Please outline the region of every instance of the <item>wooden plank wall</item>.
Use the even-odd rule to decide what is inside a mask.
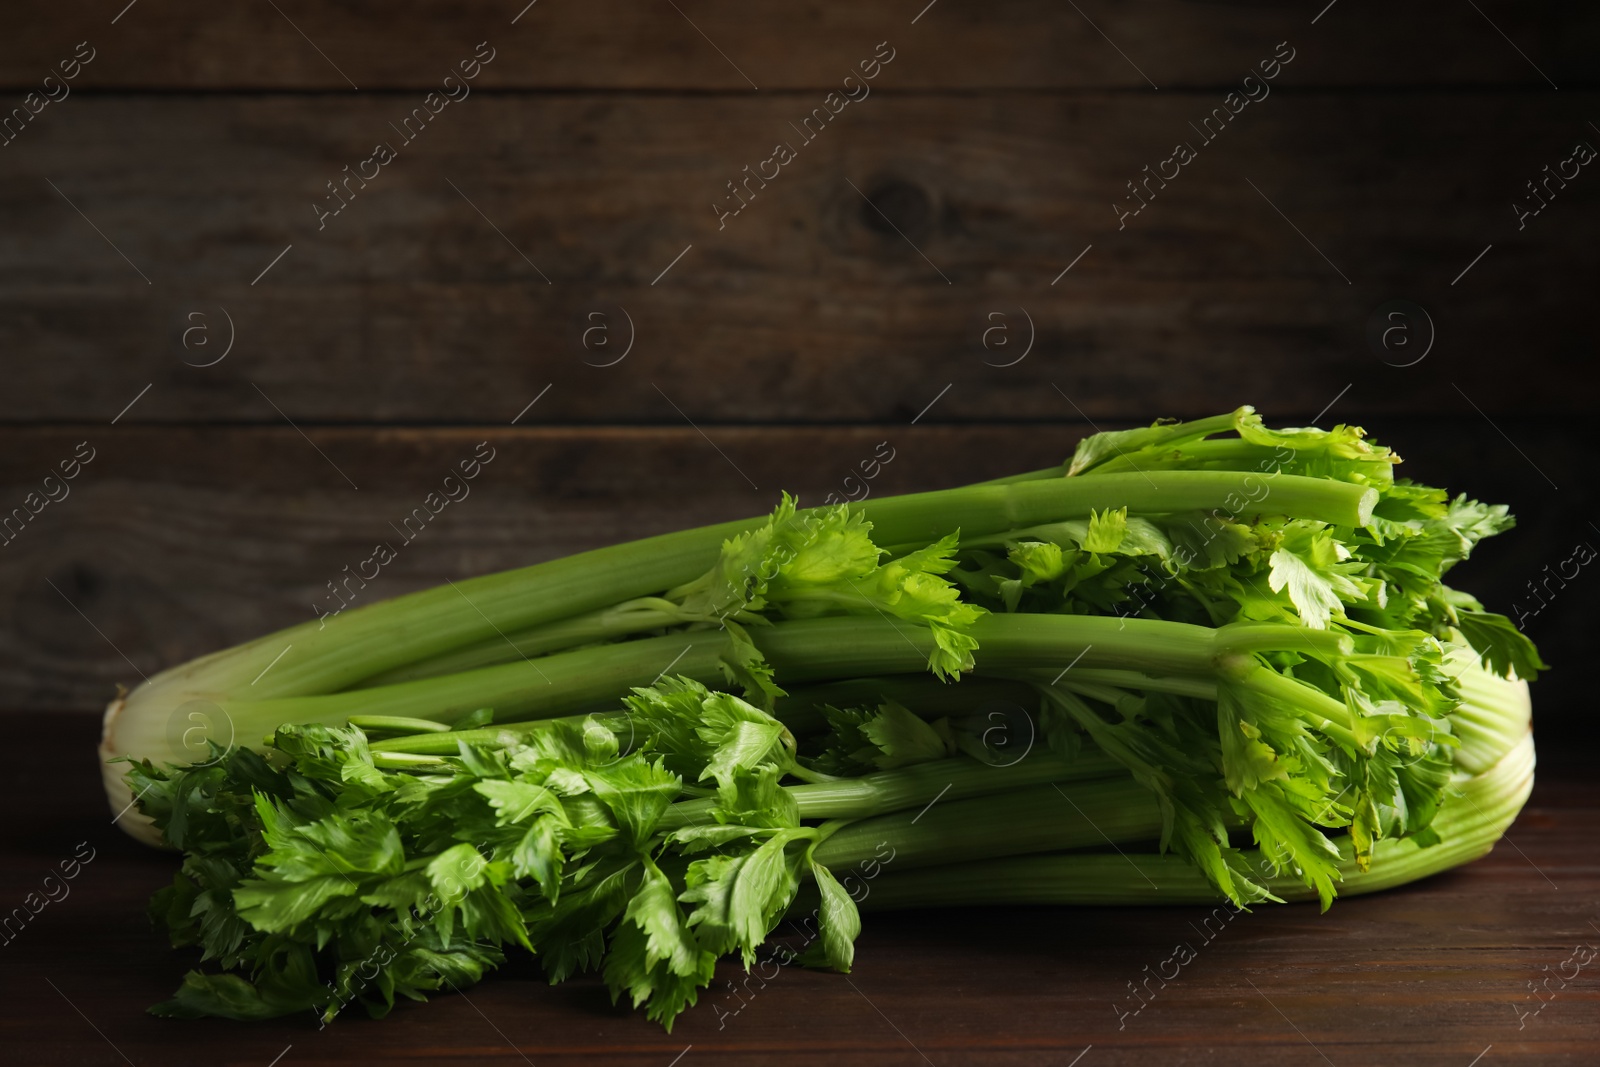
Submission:
[[[0,511],[19,506],[62,461],[93,454],[57,499],[0,546],[0,703],[83,710],[159,667],[309,616],[311,602],[482,441],[496,451],[483,476],[384,572],[379,596],[675,526],[765,511],[781,487],[820,497],[885,440],[896,450],[874,492],[938,487],[1056,461],[1085,430],[1254,404],[1276,420],[1360,421],[1408,456],[1414,476],[1513,504],[1524,523],[1462,574],[1498,610],[1534,606],[1524,587],[1600,536],[1593,492],[1594,316],[1600,171],[1568,161],[1580,140],[1600,147],[1600,12],[1588,5],[1295,3],[959,4],[540,3],[215,5],[110,1],[38,11],[0,36],[0,220]],[[1577,673],[1598,633],[1587,605],[1600,580],[1583,571],[1526,622],[1563,671],[1539,686],[1543,729],[1580,730]],[[1394,299],[1419,305],[1387,348],[1369,343],[1373,315]],[[1233,90],[1256,95],[1209,141],[1196,128]],[[1195,158],[1167,165],[1182,141]]]

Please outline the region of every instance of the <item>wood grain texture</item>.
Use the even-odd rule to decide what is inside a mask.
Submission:
[[[1387,412],[1581,413],[1592,402],[1585,391],[1551,386],[1590,378],[1595,323],[1566,287],[1600,265],[1594,220],[1600,180],[1583,173],[1520,232],[1511,206],[1523,184],[1585,136],[1596,94],[1275,94],[1249,107],[1209,146],[1189,128],[1219,96],[1167,93],[866,99],[847,108],[722,230],[711,207],[728,181],[765,157],[820,97],[488,96],[452,104],[319,231],[312,205],[326,182],[366,157],[416,99],[89,97],[45,113],[0,159],[0,335],[13,370],[0,419],[25,422],[111,418],[148,382],[156,385],[127,421],[273,421],[269,400],[299,422],[499,422],[552,381],[543,419],[570,423],[677,421],[672,402],[698,421],[829,422],[906,420],[950,382],[938,419],[1112,418],[1210,413],[1249,396],[1265,410],[1317,413],[1350,383],[1365,409]],[[1424,361],[1400,368],[1419,347],[1379,359],[1365,335],[1378,306],[1400,296],[1426,307],[1438,340]],[[1181,138],[1200,144],[1200,156],[1121,229],[1112,203]]]
[[[1038,0],[992,6],[910,0],[889,3],[752,5],[723,0],[638,5],[617,0],[572,4],[477,0],[441,5],[356,0],[329,6],[299,0],[218,7],[191,0],[140,4],[110,24],[124,3],[58,9],[13,22],[0,40],[0,85],[29,89],[83,38],[100,50],[83,79],[90,86],[124,89],[294,88],[344,91],[432,85],[478,42],[489,39],[502,55],[484,76],[485,84],[505,88],[590,88],[746,91],[833,85],[885,38],[903,49],[907,58],[895,81],[902,88],[1170,87],[1231,82],[1246,73],[1280,40],[1314,42],[1323,54],[1311,72],[1318,82],[1337,84],[1497,83],[1548,87],[1539,70],[1563,86],[1595,78],[1595,12],[1586,5],[1482,2],[1483,15],[1464,5],[1439,2],[1374,9],[1348,4],[1316,18],[1323,4],[1284,5],[1157,0],[1134,9],[1103,3],[1065,5]],[[1524,60],[1496,27],[1532,58]]]
[[[1589,969],[1540,1003],[1529,988],[1557,971],[1578,944],[1597,945],[1599,879],[1590,855],[1600,822],[1593,789],[1572,773],[1542,776],[1508,840],[1478,863],[1401,890],[1337,902],[1325,916],[1309,905],[1262,907],[1231,922],[1207,943],[1197,932],[1206,908],[1044,908],[868,914],[851,976],[786,969],[761,987],[724,961],[712,990],[666,1034],[637,1014],[612,1005],[594,977],[548,987],[534,963],[518,960],[466,994],[400,1007],[384,1022],[346,1018],[321,1031],[309,1016],[254,1024],[160,1020],[142,1010],[170,992],[192,960],[169,950],[142,917],[148,895],[170,879],[175,859],[137,846],[108,824],[90,755],[98,726],[91,715],[39,717],[10,713],[0,723],[15,744],[80,753],[77,761],[24,761],[10,772],[19,795],[51,798],[0,828],[0,901],[15,907],[84,842],[96,852],[61,900],[47,905],[4,949],[8,1009],[0,1019],[0,1036],[11,1062],[45,1065],[76,1063],[255,1064],[429,1063],[578,1064],[814,1064],[1058,1065],[1121,1067],[1137,1064],[1335,1063],[1340,1067],[1463,1067],[1492,1046],[1483,1063],[1591,1064],[1600,1018],[1600,984]],[[1181,942],[1189,942],[1197,957],[1137,1015],[1128,1017],[1130,991]]]

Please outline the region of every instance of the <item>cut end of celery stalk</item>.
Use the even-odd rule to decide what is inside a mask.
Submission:
[[[127,768],[125,764],[113,761],[126,750],[118,743],[117,732],[126,703],[126,694],[119,693],[106,707],[102,724],[102,737],[98,750],[103,783],[111,809],[122,813],[112,820],[126,833],[145,844],[162,848],[170,848],[149,817],[135,807],[133,793],[126,779]]]
[[[1357,503],[1358,525],[1365,526],[1369,524],[1374,510],[1379,501],[1380,497],[1378,490],[1369,487],[1361,495]]]

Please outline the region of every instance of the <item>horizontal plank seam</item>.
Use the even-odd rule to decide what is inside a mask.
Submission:
[[[295,424],[303,429],[373,431],[396,430],[475,431],[489,430],[528,434],[570,434],[575,432],[666,431],[694,436],[694,430],[674,421],[592,422],[554,422],[512,426],[507,421],[345,420],[321,421],[299,417]],[[805,420],[719,421],[713,418],[697,418],[698,425],[737,430],[822,431],[860,429],[887,429],[1006,430],[1029,427],[1090,426],[1089,419],[1031,417],[1027,418],[948,420],[929,419],[912,427],[908,420]],[[111,432],[158,433],[171,430],[271,430],[292,433],[292,429],[272,420],[173,420],[126,421]],[[1481,414],[1425,411],[1351,411],[1328,416],[1323,422],[1394,424],[1432,422],[1444,424],[1481,422]],[[48,421],[0,420],[0,434],[90,430],[105,433],[107,424],[98,420]],[[1092,424],[1103,429],[1123,428],[1148,424],[1154,416],[1147,407],[1134,412],[1098,415]],[[1314,412],[1274,408],[1264,413],[1273,421],[1292,425],[1296,419],[1309,419]],[[1545,413],[1502,414],[1502,422],[1547,422]],[[1169,413],[1173,416],[1216,414],[1209,408],[1202,411]]]
[[[1022,86],[908,87],[875,87],[872,94],[905,98],[949,98],[1008,95],[1067,96],[1086,94],[1143,95],[1156,100],[1170,96],[1223,93],[1238,88],[1234,82],[1171,84],[1157,94],[1143,85]],[[180,97],[206,98],[241,97],[356,97],[349,89],[332,86],[249,86],[116,85],[73,88],[73,95],[99,98]],[[1370,95],[1421,94],[1435,92],[1549,94],[1548,84],[1536,81],[1499,83],[1482,81],[1397,83],[1318,83],[1275,86],[1273,92],[1288,95]],[[752,97],[748,89],[710,87],[546,86],[475,87],[473,95],[509,97],[550,96],[716,97],[743,100]],[[430,83],[417,83],[362,89],[360,97],[408,97],[437,87]],[[832,84],[762,89],[762,97],[801,97],[832,90]],[[1600,91],[1600,80],[1567,80],[1562,90],[1571,92]],[[0,92],[25,92],[36,88],[32,83],[0,83]]]

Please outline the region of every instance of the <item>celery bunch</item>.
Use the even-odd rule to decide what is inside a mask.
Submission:
[[[213,967],[192,973],[161,1013],[256,1018],[309,1009],[329,1020],[351,1003],[373,1012],[474,982],[509,950],[534,951],[554,982],[589,969],[669,1028],[730,953],[748,965],[786,914],[815,912],[807,963],[849,970],[859,905],[1228,901],[1239,907],[1393,886],[1481,856],[1517,814],[1532,783],[1526,680],[1545,665],[1513,625],[1441,580],[1482,539],[1511,525],[1505,511],[1393,477],[1398,458],[1354,428],[1272,430],[1244,408],[1217,418],[1090,436],[1064,466],[962,488],[802,511],[786,495],[770,517],[643,540],[357,609],[159,674],[109,709],[104,745],[113,804],[136,795],[144,832],[184,851],[183,868],[153,906],[177,944],[200,946]],[[216,709],[243,744],[184,753],[168,724],[196,700]]]

